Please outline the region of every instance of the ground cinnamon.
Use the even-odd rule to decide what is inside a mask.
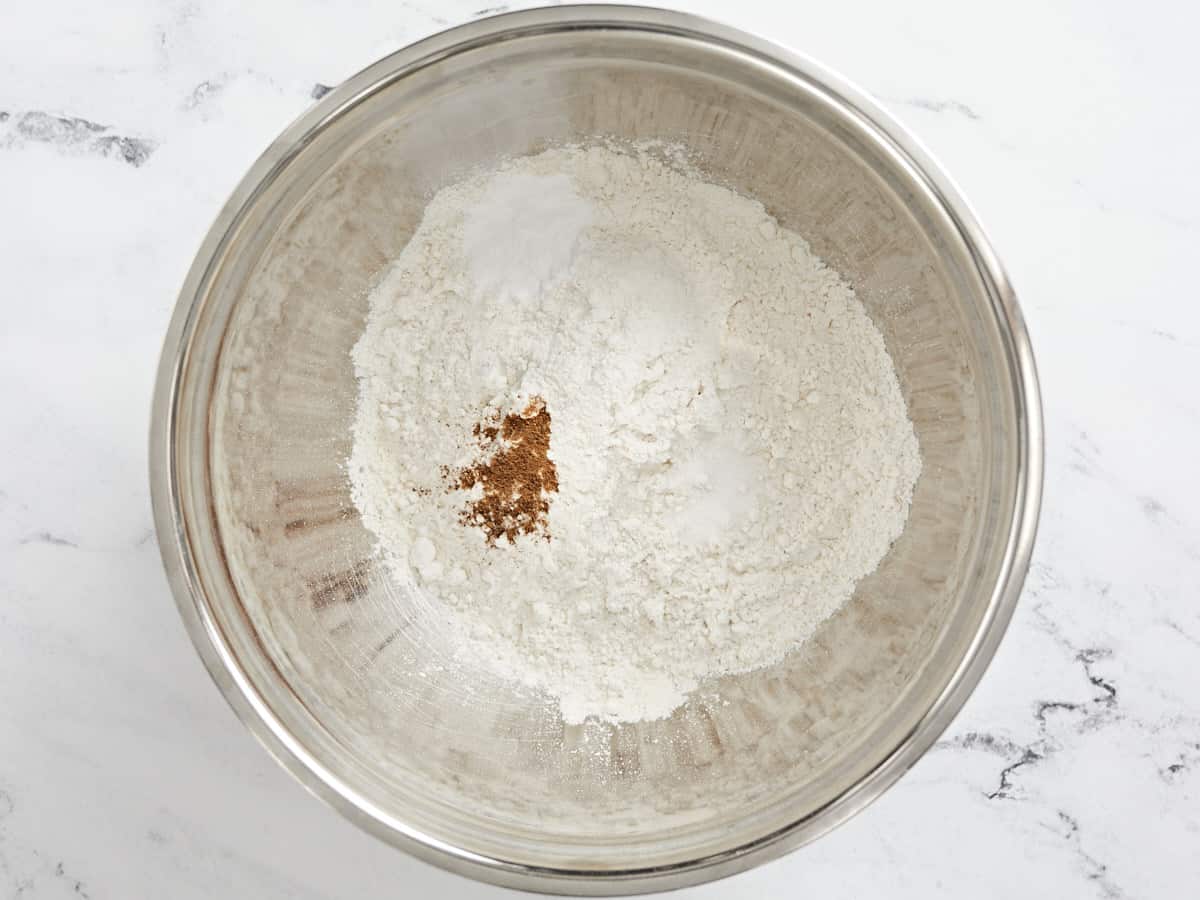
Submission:
[[[468,503],[459,516],[464,525],[481,527],[491,545],[504,537],[512,544],[518,535],[539,532],[549,541],[548,518],[550,495],[558,490],[556,466],[549,456],[551,418],[543,399],[535,396],[522,411],[474,426],[473,432],[484,455],[480,462],[457,472],[447,471],[451,489],[469,490],[480,484],[482,495]]]

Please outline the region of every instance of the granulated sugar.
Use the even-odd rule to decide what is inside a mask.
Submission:
[[[848,285],[754,201],[712,184],[643,148],[557,148],[474,175],[437,193],[408,246],[372,294],[367,326],[353,353],[360,391],[350,466],[354,499],[397,578],[413,582],[444,615],[463,656],[559,699],[564,719],[641,720],[669,715],[705,678],[769,665],[804,642],[878,564],[904,526],[920,464],[917,443],[883,339]]]

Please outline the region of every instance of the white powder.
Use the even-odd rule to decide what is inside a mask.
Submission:
[[[361,388],[350,468],[354,499],[395,575],[437,603],[465,656],[559,699],[564,719],[638,720],[666,716],[707,677],[770,665],[807,639],[877,565],[904,526],[920,464],[917,443],[885,344],[851,289],[757,203],[659,160],[645,148],[573,147],[507,163],[438,192],[405,250],[372,295],[367,326],[353,353]],[[446,474],[480,462],[473,426],[521,411],[540,397],[552,419],[550,450],[560,487],[550,495],[546,529],[489,544],[483,529],[462,523],[462,512],[481,492],[452,489]]]

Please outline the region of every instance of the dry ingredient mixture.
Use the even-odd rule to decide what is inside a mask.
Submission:
[[[408,246],[371,295],[368,322],[353,354],[360,390],[350,468],[354,499],[397,579],[422,592],[444,617],[464,658],[558,698],[564,718],[630,721],[668,716],[704,679],[772,664],[807,639],[879,562],[903,528],[920,465],[917,443],[884,341],[847,284],[756,202],[704,181],[667,147],[559,147],[473,175],[435,195]]]

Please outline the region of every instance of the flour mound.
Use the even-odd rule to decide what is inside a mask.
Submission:
[[[470,177],[437,193],[407,247],[371,295],[367,325],[352,354],[360,389],[349,468],[355,501],[395,577],[423,592],[444,616],[463,657],[558,698],[565,721],[634,721],[668,716],[705,679],[773,664],[804,641],[851,596],[857,581],[874,570],[904,526],[920,465],[917,442],[884,341],[848,285],[757,203],[711,183],[644,148],[596,147],[556,148]],[[544,410],[550,433],[539,476],[491,480],[541,492],[539,505],[513,494],[512,509],[534,509],[538,521],[480,527],[469,511],[490,502],[477,478],[460,475],[534,454],[505,444],[497,425],[530,409]]]

